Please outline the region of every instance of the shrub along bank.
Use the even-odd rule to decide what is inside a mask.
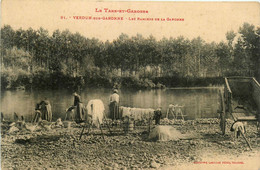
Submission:
[[[185,77],[159,77],[151,78],[127,77],[109,77],[97,75],[98,76],[87,76],[73,77],[57,72],[50,73],[43,70],[39,70],[31,74],[22,70],[18,70],[14,71],[10,70],[3,70],[1,74],[1,90],[10,89],[31,89],[29,88],[37,89],[75,89],[89,87],[101,87],[110,88],[115,87],[120,88],[143,89],[158,89],[168,87],[199,87],[216,86],[223,85],[224,81],[222,77],[203,78]]]

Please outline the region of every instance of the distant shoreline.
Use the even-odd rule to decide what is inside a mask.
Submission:
[[[223,86],[209,86],[207,87],[170,87],[165,89],[216,89],[223,88]]]

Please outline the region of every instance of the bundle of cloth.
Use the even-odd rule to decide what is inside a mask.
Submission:
[[[156,127],[152,129],[148,137],[150,140],[167,141],[173,140],[171,141],[176,141],[182,138],[183,136],[180,132],[173,127],[171,126],[163,126],[159,125],[161,126],[156,126]]]
[[[99,124],[102,124],[103,119],[104,115],[105,108],[103,103],[102,100],[98,99],[92,99],[94,100],[90,100],[87,105],[87,110],[88,116],[89,114],[92,118],[92,121],[95,126],[98,127],[99,127]]]
[[[149,134],[148,139],[155,141],[177,141],[181,139],[187,140],[194,139],[202,138],[202,136],[196,133],[189,133],[183,134],[178,130],[171,126],[159,125],[153,128]]]
[[[127,116],[130,118],[134,119],[135,120],[148,120],[149,118],[153,118],[154,114],[154,109],[148,108],[147,109],[141,108],[133,108],[121,106],[119,109],[120,115],[122,115],[122,119],[123,118]]]

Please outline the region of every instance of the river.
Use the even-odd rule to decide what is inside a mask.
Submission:
[[[169,104],[177,104],[183,106],[183,112],[185,116],[185,119],[206,118],[213,118],[218,117],[219,99],[218,88],[176,88],[174,89],[152,90],[119,90],[120,100],[120,105],[124,106],[140,108],[156,108],[161,106],[162,108],[163,115],[166,115]],[[29,121],[33,115],[36,103],[47,97],[51,103],[53,112],[53,117],[56,119],[60,117],[64,120],[66,107],[67,108],[73,104],[73,91],[65,90],[40,90],[26,91],[20,90],[22,91],[1,91],[1,110],[4,114],[5,119],[12,120],[14,111],[20,115],[24,115],[26,120]],[[109,97],[111,93],[111,89],[101,88],[89,88],[80,92],[81,98],[85,106],[90,99],[100,99],[104,102],[106,114],[108,111]]]

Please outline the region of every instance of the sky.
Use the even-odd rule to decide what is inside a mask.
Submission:
[[[260,3],[256,2],[166,2],[116,2],[73,0],[58,0],[54,1],[50,0],[2,0],[1,5],[1,26],[6,25],[11,25],[15,30],[20,28],[27,29],[30,27],[37,30],[41,27],[48,30],[50,34],[56,29],[63,30],[68,29],[73,33],[77,32],[89,38],[97,38],[103,41],[107,40],[111,41],[115,39],[122,33],[128,34],[130,36],[134,36],[140,34],[147,38],[151,34],[158,40],[164,38],[183,36],[190,39],[195,38],[199,36],[208,42],[216,42],[225,41],[225,36],[226,32],[232,30],[236,32],[245,21],[258,27],[260,26]],[[148,13],[131,13],[105,12],[105,8],[113,10],[139,10],[148,11]],[[113,17],[120,18],[123,20],[94,20],[93,17]],[[73,19],[77,16],[91,17],[91,19]],[[184,21],[169,21],[169,19],[181,19]],[[150,21],[143,20],[148,18]],[[156,21],[157,17],[160,21]],[[65,19],[60,18],[65,17]]]

